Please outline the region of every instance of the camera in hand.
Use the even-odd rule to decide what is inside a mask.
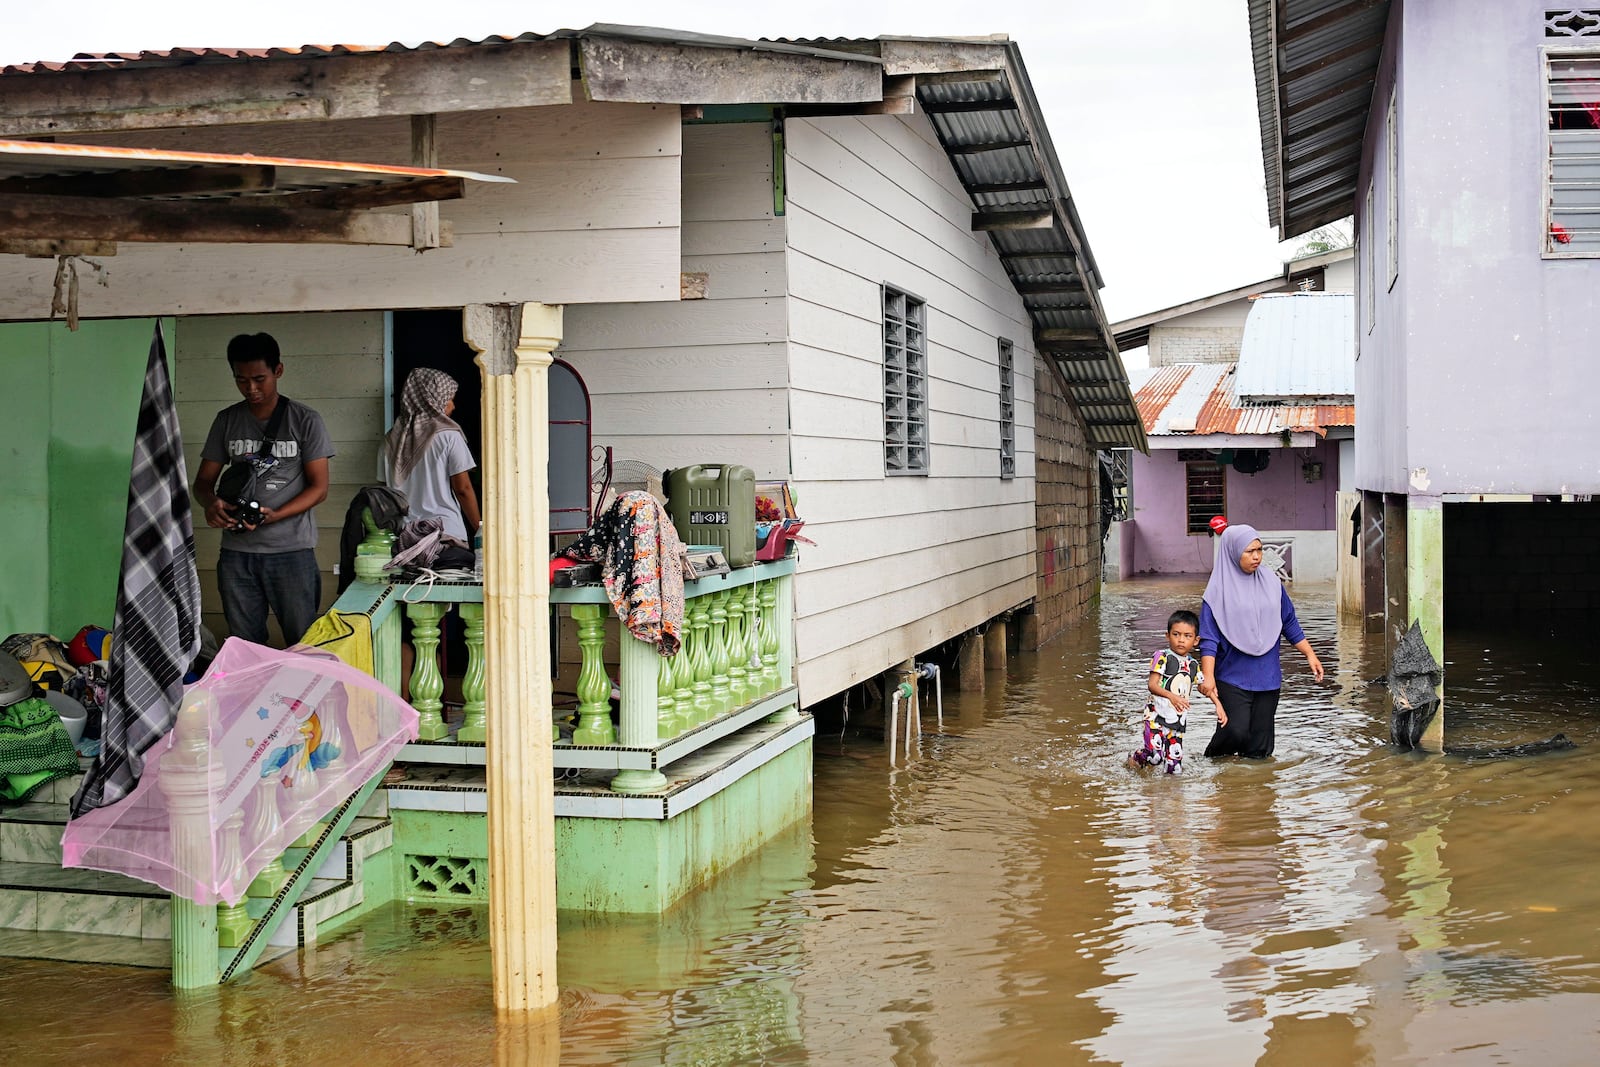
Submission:
[[[248,498],[239,498],[235,503],[235,509],[233,513],[235,521],[233,529],[240,529],[259,526],[263,519],[263,514],[260,504],[256,500]]]

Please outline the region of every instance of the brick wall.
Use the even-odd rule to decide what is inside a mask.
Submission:
[[[1495,630],[1510,628],[1547,632],[1552,627],[1586,623],[1600,612],[1600,567],[1594,547],[1600,543],[1600,502],[1557,502],[1553,503],[1470,503],[1445,505],[1444,552],[1446,624]]]
[[[1213,363],[1238,361],[1243,331],[1241,325],[1210,327],[1156,327],[1151,329],[1148,346],[1149,365],[1153,367],[1185,363]]]
[[[1035,360],[1036,534],[1038,594],[1033,615],[1023,622],[1022,641],[1026,647],[1038,647],[1071,627],[1098,598],[1101,573],[1101,544],[1099,530],[1097,453],[1089,446],[1083,421],[1052,365],[1037,356]]]

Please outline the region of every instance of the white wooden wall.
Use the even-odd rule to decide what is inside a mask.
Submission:
[[[577,367],[591,392],[594,443],[613,446],[617,462],[639,461],[663,469],[697,463],[739,463],[752,467],[759,479],[787,478],[789,461],[783,221],[773,213],[771,126],[765,123],[688,125],[683,128],[683,271],[708,273],[707,299],[669,303],[630,303],[568,307],[565,318],[565,338],[557,354]]]
[[[267,331],[280,342],[285,368],[279,391],[320,411],[337,453],[330,463],[330,498],[315,510],[319,536],[317,553],[323,574],[323,608],[330,606],[336,597],[337,578],[333,573],[345,511],[357,489],[374,481],[379,443],[384,429],[384,333],[382,312],[191,317],[177,319],[174,343],[175,393],[189,479],[192,486],[207,433],[216,412],[240,399],[225,357],[227,340],[236,334]],[[216,565],[221,533],[206,526],[202,509],[194,507],[195,535],[205,622],[219,638],[227,635],[216,585]]]
[[[880,672],[1035,596],[1033,352],[1031,324],[987,237],[970,231],[971,205],[924,115],[793,119],[786,124],[792,471],[799,507],[818,546],[805,548],[797,588],[797,641],[802,701],[812,703]],[[884,476],[881,284],[887,282],[927,301],[930,378],[930,473],[928,477]],[[1015,479],[1000,479],[997,336],[1014,342],[1017,462]]]
[[[437,123],[440,166],[513,176],[518,184],[469,183],[466,199],[441,204],[441,217],[455,225],[455,245],[418,254],[409,248],[314,245],[121,245],[116,256],[105,259],[104,286],[86,277],[79,301],[82,316],[104,317],[394,308],[458,307],[475,302],[579,303],[606,300],[676,300],[679,286],[679,108],[675,105],[581,103],[557,106],[441,115]],[[165,130],[73,140],[81,142],[398,164],[411,163],[408,118]],[[0,259],[0,319],[47,318],[55,261],[3,255]]]

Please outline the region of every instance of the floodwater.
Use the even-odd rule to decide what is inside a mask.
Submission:
[[[927,708],[918,751],[893,767],[880,739],[825,725],[817,740],[814,826],[791,831],[661,920],[561,918],[559,1025],[497,1025],[490,1001],[485,917],[481,909],[387,909],[232,987],[179,997],[161,973],[0,960],[0,1058],[15,1064],[643,1064],[1541,1064],[1594,1063],[1600,1027],[1600,758],[1600,710],[1587,649],[1454,637],[1449,678],[1451,744],[1499,746],[1567,734],[1578,748],[1505,761],[1400,754],[1387,746],[1387,691],[1364,683],[1384,672],[1381,654],[1333,617],[1331,589],[1297,591],[1301,618],[1329,673],[1318,687],[1291,652],[1273,760],[1206,762],[1210,722],[1191,723],[1187,770],[1178,778],[1126,770],[1121,759],[1135,742],[1146,665],[1172,606],[1198,601],[1198,583],[1151,580],[1107,587],[1097,616],[1041,654],[1021,656],[981,694],[945,693],[943,734]]]

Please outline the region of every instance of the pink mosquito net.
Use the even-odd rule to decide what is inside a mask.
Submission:
[[[374,678],[322,651],[279,651],[229,637],[204,677],[186,690],[178,725],[144,754],[145,770],[134,790],[120,802],[88,812],[68,823],[63,836],[63,865],[119,873],[146,881],[199,904],[239,903],[251,882],[286,848],[382,770],[406,741],[417,738],[418,712]]]

